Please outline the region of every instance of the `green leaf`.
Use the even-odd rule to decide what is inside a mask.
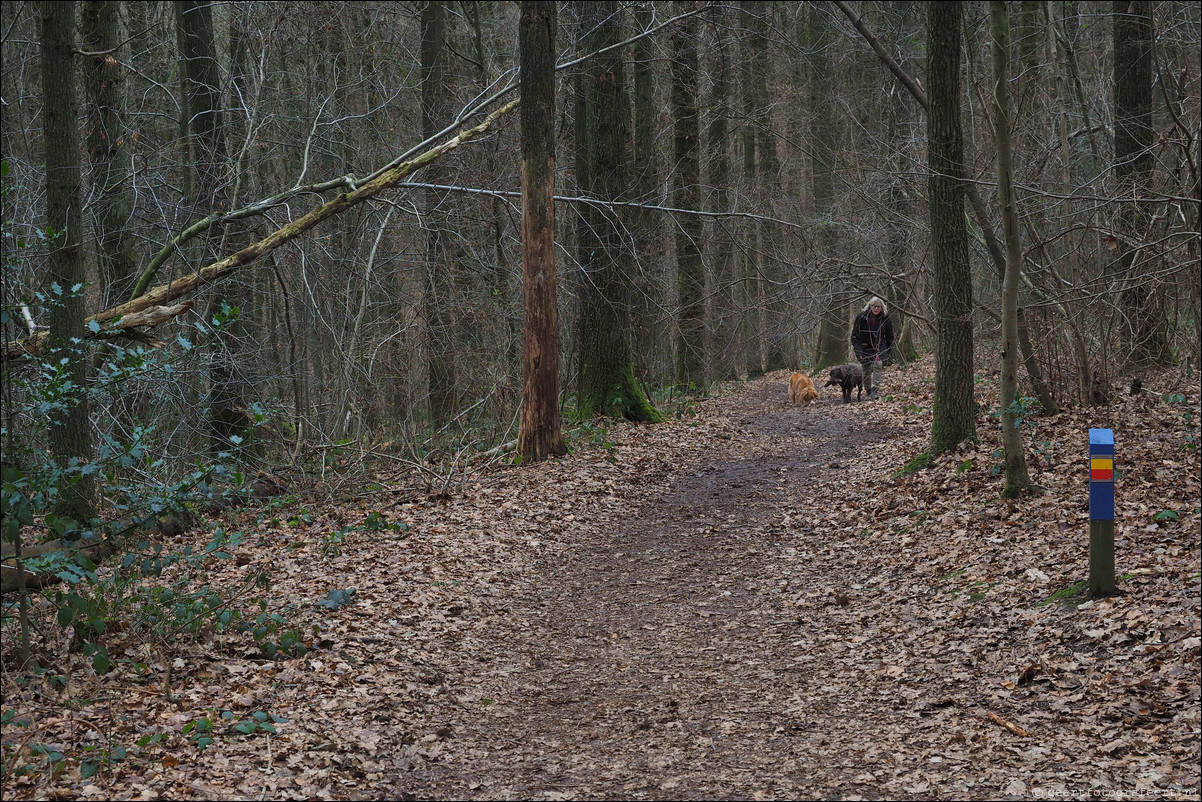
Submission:
[[[71,625],[75,615],[75,612],[73,608],[69,606],[64,606],[58,610],[57,620],[60,628],[65,628]]]
[[[92,664],[95,671],[99,674],[107,674],[111,669],[111,663],[106,649],[102,646],[96,644],[96,652],[92,660]]]
[[[81,763],[81,779],[87,779],[95,775],[99,769],[100,765],[100,761],[85,761]]]

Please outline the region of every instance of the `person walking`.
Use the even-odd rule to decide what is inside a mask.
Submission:
[[[855,318],[851,335],[851,344],[856,357],[863,367],[864,385],[868,400],[878,400],[884,365],[889,364],[891,351],[894,341],[894,332],[893,323],[885,304],[879,297],[873,297],[868,302],[860,314]]]

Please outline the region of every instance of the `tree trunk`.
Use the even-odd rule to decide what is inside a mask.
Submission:
[[[691,16],[678,22],[672,33],[673,50],[671,101],[674,124],[674,148],[673,207],[686,210],[699,209],[700,170],[699,147],[699,116],[697,96],[698,59],[697,16]],[[702,223],[700,216],[685,214],[676,223],[675,243],[677,270],[679,340],[676,349],[675,382],[681,391],[701,389],[705,382],[705,277],[701,251]],[[680,14],[693,9],[693,0],[675,3],[674,12]]]
[[[181,70],[186,103],[185,110],[195,177],[194,194],[186,200],[202,215],[229,210],[229,163],[220,108],[221,71],[216,52],[212,6],[199,0],[180,0],[175,5],[181,52]],[[206,320],[222,320],[214,332],[212,351],[209,355],[209,451],[213,455],[237,449],[248,429],[244,385],[234,365],[240,364],[238,342],[245,334],[245,324],[239,320],[238,303],[230,303],[221,294],[214,294],[209,301]],[[221,252],[220,244],[206,240],[201,258],[202,265]]]
[[[761,283],[761,249],[759,241],[759,224],[754,220],[746,220],[743,225],[742,291],[740,300],[742,313],[742,339],[746,375],[750,380],[764,374],[764,314]],[[753,71],[757,56],[756,49],[765,46],[765,39],[760,33],[764,8],[763,0],[750,0],[740,6],[747,20],[747,28],[742,31],[740,82],[743,115],[742,126],[743,169],[742,174],[744,192],[748,194],[757,182],[756,136],[755,129],[760,100],[757,90],[761,85]]]
[[[666,271],[659,267],[665,262],[661,214],[653,210],[630,209],[630,230],[635,249],[632,265],[635,294],[632,307],[635,344],[633,351],[638,378],[661,382],[666,379],[663,363],[671,361],[674,343],[669,318],[660,311],[669,305]],[[634,88],[633,107],[633,135],[634,151],[632,188],[638,201],[654,203],[661,193],[661,171],[658,141],[660,133],[659,108],[656,102],[655,66],[660,56],[659,44],[651,37],[643,37],[631,45]],[[653,25],[652,3],[633,3],[636,27],[641,31]]]
[[[915,122],[913,100],[906,93],[896,92],[890,100],[888,113],[889,121],[886,144],[888,151],[896,154],[892,166],[896,176],[890,183],[889,204],[892,216],[887,226],[887,268],[892,277],[889,283],[890,312],[897,336],[892,352],[892,361],[902,364],[916,361],[919,355],[915,344],[913,324],[905,310],[919,308],[913,298],[913,257],[911,243],[914,227],[903,222],[913,219],[920,211],[916,207],[906,177],[910,165],[916,158],[916,141],[909,134]],[[904,40],[916,39],[914,23],[908,21],[907,9],[910,4],[901,0],[894,0],[888,6],[889,23],[897,28]]]
[[[1006,5],[1002,0],[990,0],[990,19],[993,93],[992,98],[997,155],[998,195],[1005,239],[1006,267],[1002,290],[1001,421],[1005,460],[1006,485],[1002,496],[1012,497],[1029,492],[1035,487],[1029,476],[1021,432],[1022,412],[1018,396],[1019,335],[1018,330],[1018,295],[1022,261],[1018,211],[1014,194],[1010,119],[1008,53],[1009,28]]]
[[[88,151],[96,197],[94,209],[102,297],[128,299],[136,273],[137,261],[128,224],[131,212],[126,135],[123,114],[124,71],[117,57],[121,43],[117,0],[88,0],[81,5],[81,26],[83,50],[97,55],[86,56],[86,82],[90,105],[88,116]]]
[[[712,18],[713,58],[710,70],[712,85],[709,107],[712,111],[706,137],[707,162],[710,166],[710,212],[729,212],[729,185],[732,175],[731,143],[728,121],[732,114],[731,101],[731,63],[726,4],[714,1],[709,8]],[[713,303],[710,317],[712,333],[713,377],[719,380],[738,379],[740,367],[737,357],[740,352],[738,317],[738,261],[731,229],[725,220],[714,220],[709,245],[714,273]]]
[[[589,215],[595,248],[582,254],[586,258],[582,332],[582,388],[579,408],[582,415],[600,414],[638,421],[660,421],[663,416],[651,405],[636,381],[630,341],[633,285],[628,269],[630,255],[623,243],[624,222],[619,207],[607,207],[603,210],[593,209]],[[611,50],[596,57],[588,67],[593,146],[589,148],[589,194],[602,202],[622,200],[629,182],[628,157],[629,105],[625,90],[623,60],[619,51]],[[590,49],[598,50],[616,45],[622,39],[622,16],[617,2],[610,1],[585,4],[585,26],[595,31]]]
[[[85,270],[82,247],[81,200],[81,170],[76,115],[74,52],[75,3],[49,0],[41,4],[42,77],[44,94],[43,125],[47,207],[46,227],[49,251],[47,255],[50,338],[52,350],[47,358],[54,365],[65,359],[65,371],[72,387],[61,400],[64,408],[50,415],[49,430],[52,454],[63,470],[54,514],[85,524],[94,514],[95,479],[67,466],[72,460],[87,464],[94,456],[87,395],[87,362],[79,347],[85,333]]]
[[[813,64],[811,87],[812,196],[815,225],[814,245],[817,260],[830,263],[837,247],[832,218],[834,202],[834,177],[838,148],[836,127],[834,123],[834,82],[829,25],[825,10],[812,5],[810,9],[810,29]],[[822,271],[822,284],[816,293],[820,306],[819,332],[814,361],[815,370],[844,363],[848,360],[849,336],[849,322],[843,284],[833,271]]]
[[[964,440],[975,437],[974,360],[972,277],[965,217],[964,160],[960,83],[962,3],[929,3],[928,8],[928,62],[927,75],[930,94],[928,114],[929,210],[934,268],[934,302],[938,329],[936,347],[936,375],[930,452],[937,454],[951,450]]]
[[[518,449],[524,459],[536,461],[566,453],[561,427],[558,401],[559,385],[559,338],[554,230],[555,118],[555,73],[556,5],[552,0],[523,0],[520,15],[522,193],[522,245],[524,312],[524,333],[523,394],[521,404]]]
[[[1120,199],[1117,230],[1120,234],[1119,256],[1116,263],[1117,270],[1127,287],[1121,294],[1121,307],[1126,317],[1130,358],[1136,365],[1155,366],[1169,364],[1171,357],[1163,305],[1163,288],[1152,276],[1156,271],[1149,253],[1141,253],[1141,245],[1152,239],[1152,217],[1147,207],[1154,162],[1152,150],[1156,139],[1152,110],[1152,50],[1153,46],[1151,4],[1148,0],[1117,0],[1113,3],[1115,171]]]
[[[795,318],[789,314],[788,284],[783,261],[778,253],[781,247],[778,226],[774,223],[776,202],[781,193],[781,176],[774,112],[777,103],[775,65],[777,61],[769,34],[777,26],[774,17],[775,3],[761,3],[751,22],[753,37],[757,40],[752,50],[754,55],[753,72],[755,103],[756,171],[756,190],[762,198],[764,218],[757,223],[760,254],[758,258],[762,302],[761,327],[763,362],[766,371],[780,370],[795,364],[797,360],[792,351],[797,324]]]

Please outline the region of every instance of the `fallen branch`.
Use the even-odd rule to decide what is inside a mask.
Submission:
[[[62,541],[56,541],[23,547],[18,558],[6,548],[4,554],[5,564],[0,565],[0,595],[6,595],[20,589],[23,583],[25,590],[31,590],[46,587],[63,580],[57,573],[28,571],[23,565],[26,560],[58,552],[69,558],[79,553],[84,554],[93,564],[98,564],[115,551],[115,546],[110,538],[86,546]],[[15,560],[15,565],[6,564],[9,559]]]
[[[1024,737],[1031,737],[1030,733],[1024,729],[994,713],[988,711],[987,716],[989,720],[1014,734]]]
[[[513,100],[493,112],[480,124],[464,131],[410,160],[384,171],[352,191],[341,194],[267,236],[227,257],[164,285],[156,286],[137,298],[89,317],[86,322],[100,324],[100,328],[87,332],[85,339],[94,338],[113,327],[112,321],[122,321],[130,315],[163,305],[216,281],[287,243],[326,220],[376,196],[402,182],[404,178],[450,151],[486,132],[497,119],[517,108],[520,100]],[[39,353],[49,338],[49,332],[39,332],[28,339],[4,344],[2,353],[4,359]],[[126,327],[123,321],[118,327]]]

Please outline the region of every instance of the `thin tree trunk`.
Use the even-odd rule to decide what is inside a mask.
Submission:
[[[216,57],[215,34],[211,5],[195,0],[178,0],[175,6],[178,24],[189,136],[195,174],[195,194],[187,199],[196,209],[208,212],[229,209],[229,164],[220,106],[220,66]],[[208,433],[210,454],[216,454],[237,449],[247,430],[249,422],[245,412],[245,389],[235,366],[243,361],[238,359],[239,339],[245,335],[245,326],[231,310],[239,304],[231,304],[219,293],[210,298],[206,319],[224,321],[214,330],[214,341],[209,364]],[[205,241],[202,263],[220,252],[220,245]]]
[[[990,19],[993,93],[992,97],[997,154],[998,194],[1006,247],[1006,268],[1002,291],[1001,431],[1005,454],[1006,485],[1003,497],[1014,497],[1031,491],[1034,487],[1029,475],[1021,431],[1022,416],[1018,396],[1019,333],[1018,328],[1018,295],[1022,262],[1018,212],[1014,195],[1008,74],[1009,27],[1006,5],[1002,0],[990,0]]]
[[[764,8],[763,0],[751,0],[741,5],[748,23],[741,37],[741,52],[740,87],[742,94],[742,132],[743,159],[742,180],[744,195],[749,197],[757,183],[757,160],[755,127],[760,100],[757,90],[761,85],[753,71],[757,59],[756,48],[764,46],[764,37],[757,31],[761,27]],[[764,312],[761,294],[761,249],[759,241],[760,228],[756,220],[746,220],[743,225],[742,293],[741,304],[745,371],[749,379],[756,378],[764,374]]]
[[[455,412],[455,355],[452,341],[454,328],[450,319],[452,305],[453,283],[449,257],[442,233],[442,215],[437,212],[444,196],[437,190],[431,189],[426,192],[425,214],[426,248],[426,284],[423,294],[424,321],[428,331],[426,349],[428,373],[429,409],[432,420],[437,426],[447,422]],[[423,139],[429,139],[446,126],[447,106],[444,66],[446,15],[443,0],[426,0],[421,7],[421,92]],[[428,177],[432,184],[440,183],[440,172],[435,164]]]
[[[834,203],[834,173],[838,156],[837,132],[834,123],[834,84],[831,36],[825,10],[812,5],[810,9],[811,48],[813,53],[813,77],[811,83],[811,135],[813,166],[813,212],[816,230],[814,238],[817,258],[828,263],[833,259],[837,246],[832,218]],[[820,304],[820,318],[814,365],[816,370],[847,362],[849,346],[849,323],[843,283],[832,271],[823,271],[822,285],[816,293]]]
[[[669,320],[660,310],[668,306],[667,273],[659,266],[665,261],[661,215],[651,210],[630,209],[631,233],[635,249],[632,271],[635,293],[632,309],[635,347],[633,353],[639,378],[661,381],[665,378],[660,364],[670,360],[675,344]],[[661,194],[661,169],[657,138],[660,134],[659,109],[656,103],[655,65],[659,56],[657,43],[650,37],[643,37],[632,45],[633,97],[633,136],[634,152],[632,186],[636,199],[653,204]],[[634,3],[635,24],[640,31],[653,25],[652,2]]]
[[[674,124],[674,151],[673,206],[679,209],[699,209],[700,166],[699,153],[699,117],[697,97],[698,57],[697,17],[692,16],[678,22],[673,32],[672,88],[671,96]],[[705,277],[701,251],[702,222],[699,216],[685,214],[677,223],[675,237],[679,302],[678,322],[679,340],[676,353],[675,381],[681,391],[700,389],[705,383]],[[692,0],[676,3],[674,10],[678,15],[693,9],[695,4]]]
[[[731,115],[731,64],[726,5],[720,2],[711,2],[713,40],[712,91],[709,105],[713,113],[707,131],[707,161],[710,166],[710,184],[712,188],[710,212],[728,212],[730,194],[729,187],[732,175],[730,138],[728,121]],[[712,256],[714,279],[713,305],[711,314],[713,338],[714,377],[719,380],[730,380],[738,378],[739,331],[737,294],[738,282],[738,263],[732,234],[725,220],[715,220],[709,245]]]

